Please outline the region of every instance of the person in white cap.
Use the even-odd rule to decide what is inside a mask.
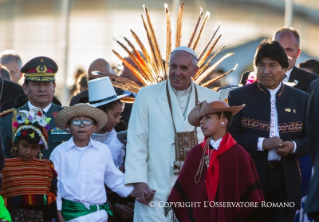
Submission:
[[[200,129],[197,129],[188,122],[187,117],[189,113],[195,106],[199,102],[205,100],[209,102],[219,100],[218,94],[214,91],[200,86],[194,83],[192,79],[200,68],[197,65],[198,58],[194,51],[188,47],[182,46],[173,50],[170,57],[169,66],[169,80],[153,85],[145,87],[139,90],[132,111],[128,129],[127,146],[127,153],[125,163],[125,184],[134,184],[135,189],[139,195],[139,199],[135,202],[134,221],[170,221],[170,218],[165,218],[163,207],[160,205],[167,200],[170,191],[176,180],[184,159],[192,145],[179,154],[179,148],[183,148],[176,145],[175,139],[180,139],[185,137],[179,135],[189,135],[189,140],[184,142],[198,143],[203,141],[204,137]],[[154,207],[140,203],[146,203],[143,193],[148,187],[156,191],[154,198],[155,203]]]

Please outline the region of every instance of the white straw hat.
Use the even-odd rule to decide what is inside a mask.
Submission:
[[[89,103],[86,103],[91,106],[96,107],[109,103],[127,96],[127,94],[124,94],[119,96],[118,97],[116,93],[109,77],[106,77],[102,78],[97,78],[88,82],[88,87]]]

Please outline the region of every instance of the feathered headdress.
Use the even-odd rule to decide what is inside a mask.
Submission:
[[[116,42],[125,50],[136,65],[138,69],[133,66],[114,50],[112,50],[113,52],[123,63],[140,81],[145,86],[155,84],[168,79],[168,64],[172,50],[172,41],[171,20],[169,10],[167,5],[165,2],[166,24],[166,60],[163,61],[162,57],[148,10],[145,5],[143,6],[146,14],[146,18],[142,15],[141,15],[145,31],[146,31],[150,53],[148,51],[135,32],[131,30],[132,35],[139,47],[143,55],[143,57],[138,50],[125,36],[124,39],[130,47],[130,49],[119,41]],[[225,59],[235,53],[229,53],[225,55],[212,65],[211,61],[225,48],[226,44],[213,55],[209,58],[212,51],[223,34],[219,34],[215,39],[215,37],[220,27],[220,23],[216,30],[205,47],[198,56],[198,64],[199,70],[193,79],[195,83],[200,84],[205,87],[236,70],[237,65],[231,70],[215,78],[203,83],[201,82]],[[200,22],[203,16],[204,11],[200,8],[200,13],[189,41],[187,47],[196,50],[199,41],[211,13],[207,12],[203,22],[200,28]],[[91,73],[109,76],[114,86],[135,93],[142,87],[130,80],[113,75],[96,72]],[[182,18],[184,5],[183,1],[179,8],[177,23],[175,43],[175,48],[181,46],[182,30]]]
[[[46,118],[43,114],[42,110],[37,108],[28,111],[26,110],[21,110],[17,113],[16,120],[16,121],[12,123],[13,127],[17,128],[12,138],[13,143],[18,142],[22,134],[24,136],[30,136],[28,137],[34,138],[34,133],[38,134],[40,138],[39,144],[44,146],[45,149],[48,149],[48,135],[47,130],[50,130],[49,123],[51,119],[52,118]],[[32,129],[33,133],[26,135],[28,129]]]

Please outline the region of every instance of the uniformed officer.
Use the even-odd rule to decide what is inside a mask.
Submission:
[[[23,86],[23,89],[28,98],[28,102],[24,105],[17,109],[12,109],[5,111],[0,114],[0,125],[4,148],[5,156],[7,157],[13,152],[14,146],[12,149],[12,133],[16,130],[12,123],[15,121],[15,116],[18,110],[29,110],[33,108],[41,108],[46,117],[51,119],[49,123],[50,128],[48,131],[49,143],[49,149],[42,152],[38,157],[48,159],[53,149],[62,142],[68,140],[71,136],[71,135],[57,128],[54,120],[56,115],[62,108],[61,106],[55,105],[52,101],[55,91],[56,84],[55,81],[55,75],[58,70],[57,64],[50,58],[41,56],[32,59],[21,68],[21,72],[24,73],[25,79]]]

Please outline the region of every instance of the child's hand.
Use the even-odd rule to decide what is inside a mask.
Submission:
[[[133,211],[130,207],[123,205],[116,205],[114,210],[115,210],[116,213],[120,215],[120,217],[124,219],[128,219],[133,217],[133,215],[134,209]]]
[[[146,202],[149,203],[153,198],[155,194],[156,190],[153,190],[149,188],[143,192],[145,193],[144,194]]]
[[[61,211],[58,210],[57,213],[58,217],[58,221],[61,222],[66,222],[63,217]]]

